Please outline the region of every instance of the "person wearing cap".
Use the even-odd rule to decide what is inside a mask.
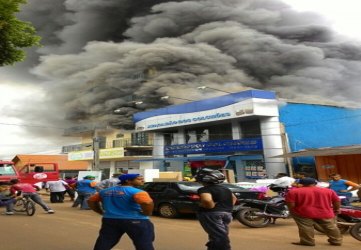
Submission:
[[[73,207],[77,207],[80,203],[80,209],[83,210],[88,210],[90,209],[87,202],[90,196],[94,194],[96,191],[96,187],[97,183],[95,180],[95,176],[88,175],[82,178],[84,179],[76,182],[76,190],[78,194],[78,195],[72,206]]]
[[[132,240],[136,250],[154,250],[153,243],[155,236],[154,231],[154,227],[148,216],[152,214],[154,207],[153,202],[148,193],[135,187],[143,185],[144,183],[143,177],[138,174],[124,174],[119,177],[120,183],[116,186],[101,190],[97,193],[89,198],[88,204],[91,209],[103,216],[101,228],[93,250],[110,250],[118,243],[125,232]]]
[[[336,193],[330,189],[318,187],[316,186],[317,182],[314,178],[305,177],[299,180],[299,188],[296,188],[289,191],[286,196],[286,202],[291,214],[297,225],[299,230],[299,235],[300,241],[291,243],[295,245],[315,246],[314,229],[314,224],[321,226],[328,237],[329,244],[336,246],[341,246],[342,242],[342,236],[336,224],[335,217],[340,211],[340,200]]]

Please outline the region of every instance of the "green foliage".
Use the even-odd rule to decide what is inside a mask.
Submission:
[[[15,13],[19,12],[19,8],[20,4],[26,3],[26,0],[0,0],[0,66],[11,65],[16,62],[24,60],[25,56],[25,52],[21,48],[30,47],[35,45],[39,45],[40,37],[35,34],[35,29],[30,23],[22,21],[16,18]]]

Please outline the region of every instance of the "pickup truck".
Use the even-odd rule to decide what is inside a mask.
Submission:
[[[59,168],[57,163],[42,163],[36,162],[29,163],[19,168],[16,168],[14,163],[10,161],[0,161],[0,182],[9,181],[12,179],[19,179],[20,182],[25,183],[35,184],[52,180],[58,180],[60,175],[59,174]]]

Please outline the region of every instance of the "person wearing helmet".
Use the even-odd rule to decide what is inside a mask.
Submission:
[[[230,250],[231,248],[229,236],[229,225],[232,220],[232,209],[237,199],[229,189],[219,184],[224,183],[225,177],[220,171],[206,168],[202,168],[195,176],[195,180],[203,185],[198,191],[200,198],[200,208],[198,212],[198,219],[202,227],[208,235],[209,240],[206,245],[208,250]]]

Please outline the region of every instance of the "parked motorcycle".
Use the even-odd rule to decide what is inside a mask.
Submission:
[[[278,195],[266,200],[246,199],[242,201],[243,205],[240,210],[236,212],[235,217],[240,223],[249,227],[256,228],[260,228],[265,227],[272,223],[275,223],[276,219],[281,218],[285,219],[289,218],[290,214],[285,202],[285,194],[288,188],[272,185],[272,183],[269,187],[271,190],[278,193]]]
[[[361,207],[351,206],[341,206],[340,210],[340,214],[337,215],[337,224],[339,229],[342,234],[349,232],[351,236],[360,241],[361,241]],[[315,229],[320,232],[323,233],[324,231],[320,225],[316,224],[314,225]]]

